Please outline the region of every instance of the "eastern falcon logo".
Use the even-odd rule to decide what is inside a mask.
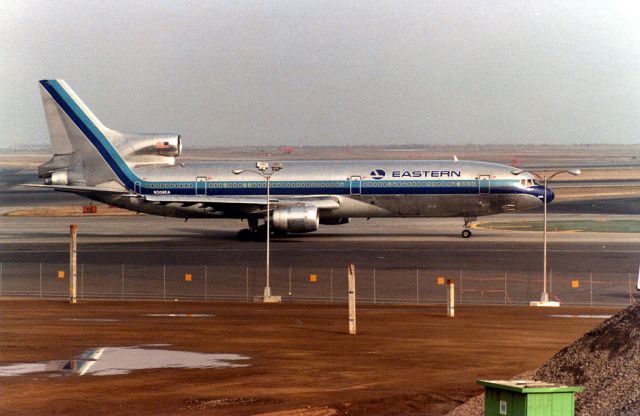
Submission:
[[[371,170],[370,174],[373,179],[379,180],[384,178],[386,173],[385,172],[385,171],[381,169]]]

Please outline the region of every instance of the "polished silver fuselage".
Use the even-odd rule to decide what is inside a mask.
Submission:
[[[360,217],[474,217],[533,208],[542,205],[543,187],[537,184],[525,185],[525,179],[533,178],[528,174],[514,175],[512,166],[474,161],[427,161],[415,160],[393,161],[347,161],[288,161],[282,170],[274,173],[270,181],[270,191],[274,206],[278,205],[278,201],[301,197],[334,197],[340,206],[318,207],[321,219]],[[238,169],[255,170],[255,163],[239,161],[219,162],[180,164],[169,166],[150,166],[133,168],[140,180],[135,182],[133,191],[136,195],[93,195],[89,197],[124,208],[151,214],[189,218],[206,217],[221,217],[244,218],[264,215],[264,209],[256,211],[255,206],[207,203],[207,197],[241,198],[266,196],[266,182],[264,178],[250,172],[236,176],[231,172]],[[140,195],[190,198],[188,202],[156,203],[145,200]],[[549,191],[548,202],[554,195]]]

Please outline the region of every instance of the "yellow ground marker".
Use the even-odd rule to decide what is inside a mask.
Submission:
[[[578,280],[572,280],[571,283],[571,287],[575,289],[575,288],[579,288],[580,286],[580,281]]]
[[[317,282],[317,275],[315,274],[310,274],[309,277],[309,281],[312,282]]]
[[[440,285],[444,285],[445,283],[445,278],[441,276],[438,276],[437,279],[437,284]]]
[[[65,272],[62,270],[60,270],[59,272],[58,270],[57,277],[60,279],[64,279],[65,275]]]
[[[192,280],[192,274],[188,273],[186,274],[185,275],[185,281],[187,282],[191,282]]]

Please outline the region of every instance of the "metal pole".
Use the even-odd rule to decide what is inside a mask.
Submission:
[[[547,283],[547,177],[545,174],[544,179],[544,187],[543,204],[544,208],[543,243],[543,292],[541,298],[541,302],[548,302]]]
[[[166,265],[163,265],[163,300],[166,300]]]
[[[550,269],[548,275],[549,281],[548,283],[549,293],[553,293],[553,285],[552,287],[553,279],[553,269]]]
[[[419,304],[419,268],[416,267],[416,304]]]
[[[348,287],[349,319],[349,334],[356,335],[356,303],[355,280],[355,265],[351,264],[348,267]]]
[[[121,300],[124,300],[124,264],[121,264]]]
[[[289,266],[289,271],[288,275],[289,279],[289,296],[293,295],[292,294],[292,285],[291,281],[292,277],[292,268],[293,267]]]
[[[84,270],[84,265],[85,264],[81,263],[81,285],[80,296],[82,300],[84,298],[83,294],[83,290]]]
[[[374,306],[376,303],[376,271],[374,266],[373,271],[373,300]]]
[[[504,303],[506,306],[507,302],[507,271],[505,268],[504,277]]]
[[[70,227],[70,293],[70,303],[74,304],[77,303],[77,224],[71,224]]]
[[[333,303],[333,269],[331,266],[330,271],[330,303]]]
[[[593,285],[592,272],[590,272],[590,305],[592,308],[593,304]]]
[[[628,272],[628,287],[629,299],[629,303],[630,305],[633,304],[633,297],[631,289],[631,274],[632,273]]]
[[[266,286],[264,290],[263,299],[264,300],[271,297],[270,282],[270,176],[268,173],[266,176],[267,192],[267,205],[266,228]]]
[[[39,298],[42,299],[42,263],[39,263]]]
[[[246,270],[246,301],[249,302],[249,268],[247,265]]]
[[[2,262],[0,262],[0,298],[2,297],[3,293],[3,271]]]
[[[204,289],[204,300],[207,301],[207,267],[205,264],[204,269],[204,284],[205,282]]]

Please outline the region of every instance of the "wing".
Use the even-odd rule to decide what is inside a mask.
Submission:
[[[150,202],[160,204],[171,204],[192,205],[199,204],[202,206],[209,206],[217,208],[232,208],[250,213],[257,214],[265,211],[267,203],[266,197],[254,197],[232,196],[234,197],[196,195],[190,196],[162,195],[147,195],[143,198]],[[314,206],[320,209],[335,209],[340,207],[340,198],[336,196],[319,195],[312,196],[272,197],[269,202],[272,210],[279,207],[302,205]]]

